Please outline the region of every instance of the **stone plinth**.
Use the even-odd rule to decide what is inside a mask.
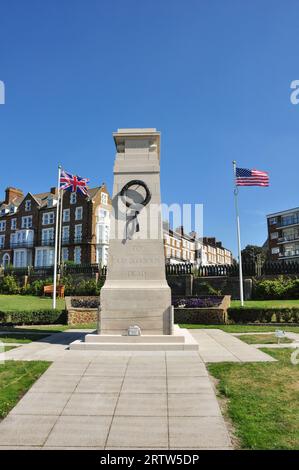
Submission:
[[[161,212],[160,183],[160,133],[153,129],[119,129],[114,135],[115,144],[117,153],[114,166],[113,207],[111,218],[111,228],[106,282],[101,291],[101,335],[126,335],[129,326],[138,325],[141,329],[143,335],[170,335],[172,331],[171,302],[171,292],[165,277],[165,263]],[[125,185],[133,181],[138,181],[145,184],[146,188],[138,183],[129,187],[121,198],[121,192]],[[149,200],[144,207],[142,204],[148,194]]]

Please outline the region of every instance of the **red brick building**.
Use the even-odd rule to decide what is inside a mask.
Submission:
[[[49,192],[35,194],[27,193],[25,196],[21,190],[10,187],[5,190],[5,199],[0,205],[0,265],[5,266],[12,265],[16,267],[37,266],[51,266],[54,261],[55,226],[57,206],[57,188],[51,188]],[[80,194],[65,191],[63,198],[63,210],[61,236],[62,240],[61,261],[72,261],[77,264],[94,263],[106,264],[109,240],[109,215],[111,208],[111,201],[106,186],[102,185],[88,190],[88,198]]]

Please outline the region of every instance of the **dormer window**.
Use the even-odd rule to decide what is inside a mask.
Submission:
[[[108,202],[108,195],[105,193],[101,193],[101,203],[103,204],[107,204]]]
[[[70,203],[72,204],[76,204],[77,200],[77,196],[76,192],[72,192],[70,195]]]
[[[2,216],[6,214],[7,213],[7,209],[5,208],[4,207],[1,211],[1,214]]]
[[[10,215],[11,214],[16,212],[16,206],[12,204],[11,204],[9,208]]]
[[[30,211],[31,209],[31,200],[26,200],[25,203],[25,211]]]
[[[47,207],[53,207],[53,199],[50,195],[47,199]]]

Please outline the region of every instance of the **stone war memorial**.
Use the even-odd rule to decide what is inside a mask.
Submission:
[[[116,154],[114,166],[114,177],[109,254],[106,280],[100,295],[100,316],[98,334],[87,334],[84,341],[76,341],[70,345],[71,349],[111,349],[138,350],[197,349],[198,345],[188,331],[173,326],[173,309],[171,303],[171,290],[166,281],[161,208],[160,179],[160,133],[154,128],[148,129],[119,129],[113,135],[116,148]]]

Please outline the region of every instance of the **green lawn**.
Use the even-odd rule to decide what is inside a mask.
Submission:
[[[219,380],[218,387],[219,394],[227,400],[227,408],[226,413],[232,421],[240,447],[246,449],[278,449],[299,450],[299,366],[292,365],[290,361],[291,351],[287,349],[276,350],[272,349],[264,349],[264,351],[276,358],[279,362],[269,363],[245,363],[241,364],[229,363],[208,364],[209,373]]]
[[[4,364],[0,365],[0,419],[4,418],[7,414],[16,404],[25,393],[33,384],[45,371],[51,363],[42,361],[6,361]]]
[[[18,346],[4,346],[4,352],[6,352],[17,347]]]
[[[85,324],[65,325],[58,324],[40,325],[25,325],[13,327],[9,326],[5,327],[0,327],[0,331],[18,332],[24,332],[28,333],[33,332],[39,332],[42,334],[47,333],[51,334],[65,331],[71,329],[96,329],[96,323],[83,323]]]
[[[25,332],[21,334],[17,334],[13,332],[8,332],[4,334],[0,334],[0,341],[4,343],[17,343],[24,344],[29,343],[33,341],[37,341],[42,339],[49,335],[47,334],[49,333],[37,334],[32,334]]]
[[[242,335],[237,338],[249,344],[278,344],[278,340],[274,333],[271,335],[267,334],[259,334],[257,335]],[[294,341],[293,340],[286,337],[282,337],[284,338],[280,338],[280,344],[287,343],[291,343]]]
[[[52,297],[46,297],[14,295],[0,295],[0,311],[24,311],[29,310],[48,309],[52,308]],[[65,300],[57,298],[57,308],[61,310],[65,308]]]
[[[179,326],[183,328],[192,329],[220,329],[226,332],[230,333],[263,332],[273,332],[277,329],[277,325],[241,325],[237,324],[225,325],[218,325],[196,324],[180,324]],[[297,326],[282,326],[279,328],[285,331],[299,333],[299,325]]]
[[[285,307],[299,307],[299,299],[294,299],[296,300],[255,300],[245,301],[244,303],[244,307],[249,308],[259,308],[257,307],[265,308],[276,307],[274,308]],[[231,307],[241,307],[240,302],[239,300],[232,300],[231,303]]]

